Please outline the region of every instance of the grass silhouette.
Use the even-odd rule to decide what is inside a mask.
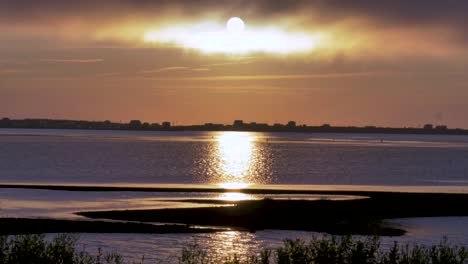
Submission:
[[[211,251],[194,242],[183,248],[179,255],[171,259],[171,263],[188,264],[216,264],[220,263],[229,264],[304,264],[308,263],[315,264],[450,264],[461,264],[468,263],[468,252],[466,248],[450,245],[446,239],[442,240],[438,245],[431,246],[413,245],[400,245],[395,242],[391,248],[385,250],[381,248],[380,239],[376,237],[330,236],[332,237],[313,238],[307,241],[299,239],[293,240],[285,240],[281,247],[274,249],[262,249],[258,252],[250,252],[248,256],[241,257],[234,254],[230,256],[219,257],[216,252]],[[102,253],[100,249],[96,255],[92,255],[84,251],[77,251],[77,235],[59,234],[50,240],[46,240],[43,234],[29,234],[27,235],[0,236],[0,264],[116,264],[131,263],[135,264],[154,263],[168,263],[165,261],[145,262],[143,258],[140,262],[125,262],[122,256],[113,253],[109,254]]]
[[[399,245],[396,241],[389,250],[382,250],[379,237],[370,237],[358,238],[350,236],[343,236],[341,237],[334,236],[317,239],[319,238],[314,238],[309,241],[299,239],[293,240],[285,240],[283,246],[274,250],[264,249],[247,257],[242,258],[235,255],[222,258],[211,255],[209,251],[195,244],[184,248],[179,259],[179,264],[213,264],[217,263],[232,264],[305,264],[309,263],[314,264],[432,264],[461,264],[468,263],[468,252],[465,247],[451,246],[445,238],[437,245],[432,246],[412,245],[407,244]]]

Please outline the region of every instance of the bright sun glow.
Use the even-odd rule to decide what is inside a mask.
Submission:
[[[237,17],[233,17],[229,19],[226,26],[227,31],[232,34],[239,34],[245,29],[245,25],[243,21],[243,20]]]
[[[240,18],[234,17],[229,20],[225,26],[221,23],[205,23],[189,25],[180,25],[149,31],[144,35],[144,42],[167,45],[170,44],[185,48],[198,50],[207,53],[243,54],[254,52],[260,52],[278,54],[284,54],[311,51],[317,48],[322,39],[321,35],[292,32],[286,31],[280,28],[246,26]]]

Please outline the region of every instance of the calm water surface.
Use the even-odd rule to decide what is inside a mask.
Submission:
[[[143,184],[238,184],[245,186],[252,184],[292,184],[406,186],[468,186],[468,136],[385,135],[338,134],[260,133],[238,132],[155,132],[48,130],[20,130],[0,129],[0,174],[2,182],[53,183],[96,183],[113,184],[120,183]]]
[[[151,235],[113,234],[80,234],[80,245],[85,246],[90,252],[97,252],[98,247],[107,252],[121,252],[125,258],[137,261],[143,257],[147,260],[162,260],[165,264],[171,260],[175,263],[173,256],[179,256],[182,249],[194,243],[198,244],[203,248],[208,249],[212,252],[216,252],[216,256],[221,258],[235,254],[241,257],[249,256],[253,252],[258,252],[263,248],[275,249],[283,245],[284,239],[292,239],[301,238],[307,241],[314,238],[319,238],[327,235],[311,232],[272,230],[267,230],[254,233],[229,231],[213,234],[189,235],[185,234]],[[392,220],[411,232],[401,237],[381,237],[381,243],[382,249],[387,250],[396,240],[399,244],[420,245],[431,245],[446,238],[454,245],[467,245],[468,230],[466,227],[467,219],[459,217],[445,217],[443,218],[420,218]]]
[[[287,186],[291,188],[305,188],[310,185],[321,188],[441,191],[468,192],[468,136],[332,134],[221,132],[154,132],[0,129],[0,183],[139,185],[185,184],[196,185],[211,185],[232,188],[255,186]],[[135,193],[90,193],[0,189],[1,216],[75,218],[74,212],[84,210],[184,207],[189,205],[177,201],[188,197],[231,200],[264,198],[239,194]],[[176,254],[180,248],[193,240],[192,235],[156,235],[82,234],[80,242],[91,250],[100,247],[132,257],[144,255],[148,258],[165,257]],[[434,243],[444,236],[457,243],[468,245],[468,219],[461,217],[447,218],[423,218],[391,220],[410,231],[399,241],[410,241],[428,244]],[[196,236],[203,246],[213,247],[217,252],[247,252],[260,246],[274,247],[280,245],[283,238],[310,237],[311,232],[269,231],[251,233],[228,231],[222,233]],[[324,197],[286,197],[292,199],[321,199]],[[390,243],[394,238],[384,238],[384,243]]]

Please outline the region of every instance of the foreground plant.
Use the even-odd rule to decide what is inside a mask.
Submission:
[[[73,235],[65,234],[58,235],[48,242],[43,234],[27,234],[29,235],[0,236],[0,264],[87,264],[119,264],[123,263],[122,257],[115,254],[102,254],[100,251],[96,257],[84,251],[78,251],[76,246],[77,236]]]
[[[391,248],[386,250],[381,249],[380,240],[376,237],[357,238],[349,236],[341,237],[314,238],[308,241],[299,239],[293,240],[285,240],[283,246],[274,250],[264,249],[259,252],[251,252],[249,256],[227,255],[220,255],[220,252],[213,252],[195,242],[182,249],[178,257],[159,261],[155,263],[204,264],[216,264],[220,263],[227,264],[304,264],[308,263],[315,264],[450,264],[468,264],[468,252],[465,247],[451,246],[445,238],[437,245],[428,247],[417,245],[399,245],[395,242]],[[115,254],[104,254],[99,250],[97,255],[92,255],[84,251],[77,251],[77,236],[64,234],[55,237],[51,240],[46,240],[44,235],[30,235],[0,236],[0,264],[120,264],[124,263],[122,256]],[[155,262],[145,262],[143,257],[139,264],[153,263]]]
[[[386,264],[464,264],[468,263],[468,252],[465,247],[451,246],[446,239],[442,240],[439,245],[429,247],[416,245],[410,247],[407,243],[401,246],[396,243],[388,250],[382,250],[380,246],[380,241],[378,237],[369,237],[360,239],[349,236],[341,237],[314,238],[309,241],[305,241],[300,239],[292,240],[285,240],[283,246],[273,251],[263,249],[260,253],[251,255],[242,259],[237,256],[217,257],[208,250],[202,248],[195,243],[183,249],[181,257],[179,259],[179,264],[213,264],[217,263],[232,264],[244,263],[247,264],[268,264],[272,263],[279,264]]]

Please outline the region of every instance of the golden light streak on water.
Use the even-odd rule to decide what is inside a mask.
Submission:
[[[255,143],[256,137],[253,133],[245,132],[223,132],[216,137],[217,146],[216,157],[218,171],[222,181],[217,183],[221,188],[230,189],[240,189],[248,187],[252,183],[248,181],[249,175],[257,165],[255,162],[254,157],[256,153]]]
[[[245,188],[249,186],[249,184],[248,183],[236,182],[228,182],[226,183],[221,183],[218,185],[222,188],[232,190],[236,190]]]
[[[241,232],[237,231],[228,231],[226,232],[219,232],[215,234],[216,237],[212,239],[219,241],[216,246],[217,252],[220,256],[224,255],[231,256],[235,255],[241,258],[246,257],[250,253],[249,249],[248,242],[251,242],[251,239],[247,239],[242,236]]]
[[[236,201],[251,200],[252,198],[252,196],[247,194],[234,192],[227,192],[229,193],[224,193],[220,195],[217,199],[219,200],[228,201]]]

